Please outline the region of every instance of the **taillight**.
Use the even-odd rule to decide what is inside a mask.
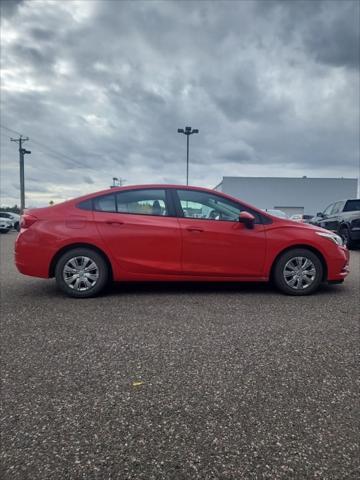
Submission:
[[[34,216],[29,214],[23,214],[21,217],[20,222],[20,226],[22,229],[26,229],[30,227],[32,225],[38,220],[37,217]]]

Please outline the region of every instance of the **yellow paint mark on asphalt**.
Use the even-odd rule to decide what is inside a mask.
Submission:
[[[132,386],[136,387],[137,386],[143,385],[145,382],[141,381],[134,381],[133,383],[132,381]]]

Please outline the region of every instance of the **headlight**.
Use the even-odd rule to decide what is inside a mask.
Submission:
[[[332,241],[337,245],[339,246],[343,246],[344,245],[343,240],[340,236],[334,233],[330,232],[321,232],[317,231],[316,234],[323,237],[328,239]]]

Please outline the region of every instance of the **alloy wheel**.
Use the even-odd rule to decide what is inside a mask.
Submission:
[[[86,256],[76,256],[68,259],[63,268],[63,278],[68,287],[74,290],[83,292],[89,290],[95,286],[99,278],[99,268],[93,259]]]
[[[295,290],[302,290],[306,289],[310,287],[314,281],[316,277],[316,269],[314,263],[309,258],[300,256],[296,256],[287,261],[283,270],[284,279],[287,285],[291,288]]]

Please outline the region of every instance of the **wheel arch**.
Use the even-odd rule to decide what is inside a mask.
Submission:
[[[55,276],[55,272],[56,264],[63,254],[75,248],[87,248],[92,250],[96,252],[102,256],[106,262],[108,266],[111,280],[113,279],[113,271],[112,264],[107,254],[101,249],[93,244],[89,244],[85,242],[80,242],[67,245],[58,250],[51,260],[49,268],[49,277],[51,278]]]
[[[324,256],[323,255],[319,250],[307,244],[295,244],[281,250],[277,255],[273,261],[271,266],[269,278],[272,280],[273,278],[274,271],[276,264],[281,256],[285,253],[292,250],[300,248],[306,249],[317,255],[322,264],[323,270],[323,276],[322,281],[326,281],[328,276],[328,268],[327,263]]]

